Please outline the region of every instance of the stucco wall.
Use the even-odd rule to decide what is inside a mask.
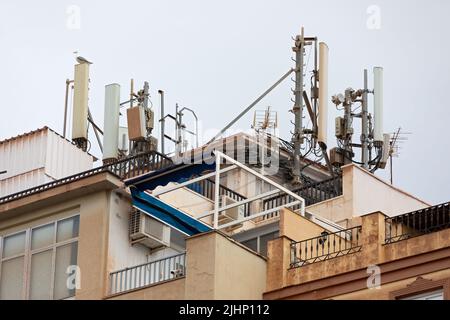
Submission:
[[[186,299],[261,299],[266,286],[266,262],[264,258],[229,238],[217,232],[212,232],[187,239],[187,264],[186,287]]]
[[[107,273],[140,264],[147,262],[150,251],[147,247],[138,244],[131,246],[129,238],[129,217],[131,209],[130,199],[126,196],[114,191],[109,198],[109,208],[108,253]]]
[[[410,277],[400,278],[405,272],[420,272],[416,276],[429,274],[436,271],[450,270],[447,250],[450,246],[450,229],[448,229],[385,245],[385,215],[378,213],[362,216],[362,227],[360,237],[361,251],[332,259],[307,265],[297,268],[289,268],[291,247],[290,249],[291,239],[284,236],[269,242],[267,286],[267,293],[264,297],[281,298],[286,294],[283,290],[293,293],[289,298],[297,298],[294,287],[303,292],[299,296],[313,299],[320,296],[314,289],[317,282],[317,289],[327,289],[329,294],[333,292],[333,286],[342,281],[349,289],[352,285],[351,281],[362,280],[364,284],[364,290],[358,289],[363,297],[381,298],[388,293],[379,291],[366,292],[367,267],[373,265],[381,266],[381,280],[388,291],[396,290],[404,285]],[[351,272],[355,278],[351,280]],[[346,295],[344,298],[354,297]],[[426,270],[437,269],[431,272]]]
[[[350,219],[374,212],[378,211],[382,212],[388,216],[394,216],[424,208],[429,206],[429,204],[399,189],[392,186],[365,170],[355,165],[351,164],[343,167],[343,195],[308,207],[307,211],[323,217],[347,227]]]

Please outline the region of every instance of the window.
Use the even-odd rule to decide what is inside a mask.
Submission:
[[[267,233],[248,240],[242,241],[241,244],[260,254],[264,256],[267,256],[267,245],[268,241],[272,240],[278,237],[278,231],[275,232]]]
[[[415,281],[405,287],[395,291],[390,292],[390,299],[395,300],[450,300],[450,278],[440,279],[435,280],[431,279],[423,278],[422,276],[418,276]]]
[[[41,300],[70,298],[75,295],[75,289],[69,288],[66,284],[68,276],[67,271],[68,266],[77,264],[79,220],[79,215],[35,227],[14,234],[0,237],[0,299],[37,299]]]
[[[444,300],[444,294],[443,290],[439,290],[431,292],[430,292],[412,296],[401,299],[402,300]]]

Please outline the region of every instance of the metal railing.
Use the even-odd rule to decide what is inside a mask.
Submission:
[[[291,260],[290,267],[295,268],[318,262],[327,260],[361,251],[362,246],[361,243],[360,234],[362,230],[361,226],[355,227],[333,233],[324,232],[318,237],[291,243]]]
[[[392,243],[427,234],[450,228],[450,203],[446,203],[419,210],[394,217],[385,218],[385,228],[386,232],[385,239],[386,244]]]
[[[86,171],[57,180],[31,188],[0,198],[0,204],[3,204],[12,201],[37,193],[63,185],[70,183],[77,180],[103,172],[109,172],[117,176],[122,179],[130,178],[151,171],[162,169],[173,164],[171,159],[155,151],[152,152],[139,154],[134,156],[117,161],[116,162]]]
[[[127,291],[140,288],[165,281],[184,277],[186,273],[186,253],[177,255],[159,260],[120,270],[110,273],[110,294],[116,294]]]
[[[205,179],[194,183],[187,186],[191,190],[205,197],[210,200],[214,201],[215,193],[215,182],[209,179]],[[219,189],[219,194],[220,196],[224,195],[229,197],[237,202],[242,201],[248,199],[240,194],[220,184]],[[250,202],[242,205],[244,208],[244,216],[250,216]]]
[[[342,195],[343,190],[342,185],[342,175],[334,178],[320,182],[313,183],[293,190],[291,191],[305,199],[305,205],[308,206]],[[295,199],[288,195],[284,194],[282,195],[277,195],[263,200],[263,207],[265,211],[291,202]],[[278,216],[280,212],[274,212],[264,218],[266,219]],[[292,206],[292,210],[298,210],[301,205]]]

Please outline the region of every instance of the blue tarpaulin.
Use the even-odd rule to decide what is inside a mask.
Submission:
[[[153,190],[159,186],[164,186],[171,182],[182,182],[188,180],[194,176],[200,176],[204,171],[215,170],[215,164],[205,164],[201,164],[175,165],[171,167],[149,173],[126,181],[125,184],[128,186],[133,186],[142,191],[147,190]]]
[[[133,206],[134,206],[145,213],[155,218],[189,236],[205,232],[211,231],[212,228],[198,220],[179,210],[165,203],[159,199],[140,190],[134,187],[131,187],[132,199]]]

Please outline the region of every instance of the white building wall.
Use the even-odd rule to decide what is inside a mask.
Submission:
[[[92,169],[93,165],[93,157],[87,153],[79,149],[69,141],[60,136],[53,131],[47,128],[43,128],[30,133],[7,140],[0,141],[0,171],[8,171],[0,176],[0,197],[28,189],[51,181],[56,180],[81,172]]]

